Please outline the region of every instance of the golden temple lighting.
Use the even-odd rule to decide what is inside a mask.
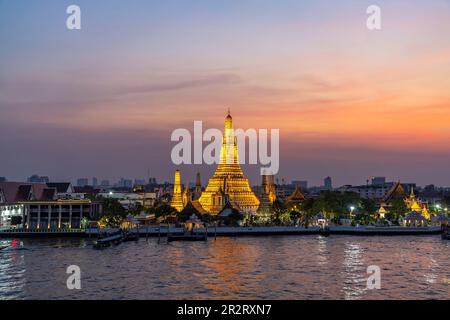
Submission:
[[[250,187],[248,180],[244,175],[238,160],[238,155],[237,140],[234,134],[233,125],[233,121],[229,111],[225,121],[225,131],[224,131],[219,164],[215,172],[214,176],[210,179],[206,188],[202,193],[199,199],[201,206],[208,212],[214,214],[218,214],[228,200],[244,212],[255,214],[260,202]]]
[[[174,185],[174,189],[172,199],[170,205],[174,208],[179,212],[184,209],[183,202],[181,188],[181,180],[180,171],[177,169],[175,172]]]

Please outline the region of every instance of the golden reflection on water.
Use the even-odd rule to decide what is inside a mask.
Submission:
[[[258,284],[263,279],[263,275],[254,271],[258,269],[257,265],[264,254],[260,247],[254,245],[250,242],[245,242],[237,241],[233,238],[221,239],[221,242],[216,242],[208,248],[210,259],[202,260],[203,269],[208,270],[207,277],[203,276],[199,278],[202,284],[207,288],[211,290],[214,296],[224,299],[230,299],[241,294],[249,286],[255,290],[257,296],[261,289]],[[221,282],[213,281],[219,278]]]

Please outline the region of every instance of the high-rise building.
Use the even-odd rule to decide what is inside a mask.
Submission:
[[[332,190],[332,178],[328,176],[328,178],[327,176],[324,180],[324,185],[325,189],[330,190]]]
[[[92,185],[94,188],[98,187],[98,179],[95,177],[93,177],[92,181]]]
[[[228,201],[241,209],[242,211],[255,214],[259,206],[260,202],[250,187],[248,179],[244,175],[238,160],[238,155],[237,140],[234,134],[233,125],[233,120],[229,112],[225,120],[225,127],[220,156],[220,161],[213,177],[210,179],[206,188],[202,193],[199,202],[206,211],[217,215]]]
[[[384,177],[372,177],[371,182],[372,185],[374,185],[378,186],[386,184],[386,178]]]
[[[81,178],[77,179],[77,186],[79,187],[83,187],[89,185],[89,181],[88,178]]]
[[[101,182],[101,186],[104,187],[109,187],[110,185],[110,184],[109,180],[102,180]]]
[[[290,183],[295,186],[299,186],[302,190],[307,190],[308,188],[308,181],[302,180],[294,180]]]
[[[49,181],[49,180],[48,176],[40,176],[36,174],[35,174],[31,176],[26,180],[30,183],[48,183]]]

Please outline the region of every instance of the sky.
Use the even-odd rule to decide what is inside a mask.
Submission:
[[[0,0],[0,175],[12,180],[23,180],[32,174],[49,175],[52,180],[65,181],[83,177],[107,179],[156,177],[160,181],[172,180],[175,167],[170,158],[172,131],[178,128],[193,129],[193,120],[203,120],[205,128],[222,128],[227,109],[231,109],[236,128],[280,129],[280,180],[307,180],[310,185],[321,185],[324,177],[331,176],[335,186],[346,184],[364,184],[371,176],[385,176],[390,180],[450,186],[450,0],[343,1],[257,0]],[[183,181],[194,181],[196,172],[201,171],[203,183],[214,172],[215,166],[180,166]],[[382,29],[373,31],[366,28],[367,7],[373,3],[381,8]],[[71,3],[81,7],[81,30],[68,30],[66,9]],[[243,167],[253,185],[259,182],[259,165]]]

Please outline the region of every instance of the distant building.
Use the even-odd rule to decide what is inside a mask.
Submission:
[[[324,180],[324,188],[327,190],[332,190],[333,186],[332,188],[332,178],[328,176],[328,178],[327,176]]]
[[[5,182],[8,180],[4,177],[0,177],[0,182]]]
[[[149,208],[154,206],[157,196],[157,194],[152,192],[124,192],[111,191],[107,192],[102,192],[98,195],[105,198],[110,198],[118,200],[121,205],[126,209],[129,209],[139,205],[143,206],[145,208]]]
[[[376,184],[374,185],[370,184],[354,186],[350,185],[345,185],[338,188],[335,190],[342,192],[353,192],[359,194],[360,197],[365,199],[382,200],[386,195],[393,187],[397,183],[391,182],[387,182],[383,184]],[[405,192],[410,192],[411,189],[416,187],[416,184],[412,183],[402,183],[402,187],[407,191]]]
[[[133,186],[133,181],[131,179],[127,179],[121,178],[118,183],[118,187],[125,188],[132,188]]]
[[[384,177],[372,177],[371,182],[372,185],[377,186],[386,184],[386,178]]]
[[[92,185],[95,189],[96,188],[98,187],[98,179],[95,177],[93,177],[92,181]]]
[[[27,182],[32,183],[48,183],[49,181],[49,177],[47,176],[40,176],[36,174],[33,175],[27,178]]]
[[[291,183],[291,184],[299,187],[303,190],[307,190],[308,188],[308,181],[304,180],[293,180]]]
[[[77,181],[77,186],[79,187],[83,187],[89,185],[89,183],[88,178],[79,178]]]
[[[134,182],[134,186],[142,186],[146,184],[146,181],[143,179],[135,179]]]
[[[110,184],[109,180],[102,180],[101,183],[101,187],[109,187],[110,185]]]

